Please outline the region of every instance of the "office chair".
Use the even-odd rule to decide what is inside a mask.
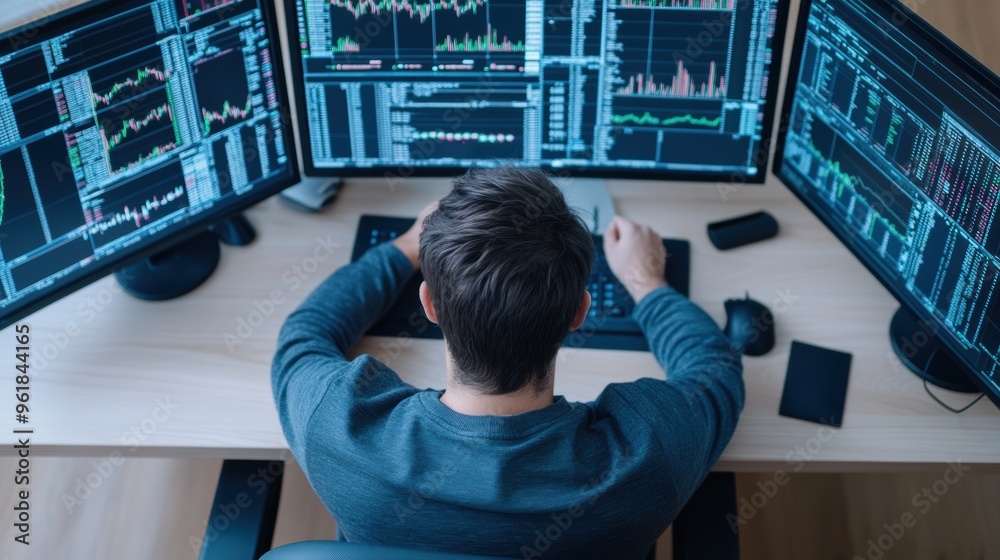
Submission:
[[[223,464],[199,560],[498,560],[494,557],[401,548],[382,545],[332,541],[311,541],[289,544],[270,551],[276,519],[284,468],[283,461],[226,460]],[[738,534],[728,520],[737,518],[734,474],[712,472],[706,479],[673,522],[673,560],[739,560]],[[649,560],[655,559],[655,548],[649,552]]]
[[[281,546],[266,553],[259,560],[503,560],[496,557],[437,552],[433,551],[408,549],[390,546],[334,541],[308,541]]]

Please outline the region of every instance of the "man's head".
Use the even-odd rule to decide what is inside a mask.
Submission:
[[[427,284],[423,292],[425,307],[441,327],[460,382],[488,394],[507,394],[532,384],[539,391],[550,382],[556,353],[570,330],[577,328],[584,317],[590,300],[586,288],[594,257],[593,239],[580,219],[569,209],[561,192],[542,171],[502,167],[498,169],[474,170],[454,180],[452,191],[440,201],[438,208],[425,219],[420,237],[419,261]]]

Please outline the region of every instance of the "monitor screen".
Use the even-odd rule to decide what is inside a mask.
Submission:
[[[765,175],[787,9],[786,0],[287,0],[285,6],[293,57],[292,68],[307,175],[367,175],[385,173],[438,175],[473,166],[507,164],[573,170],[585,175],[761,182]]]
[[[297,175],[285,100],[273,11],[254,0],[147,0],[90,4],[36,26],[31,25],[0,35],[0,329],[16,318],[142,254],[182,237],[291,184]]]
[[[804,2],[793,55],[775,173],[808,205],[903,304],[919,316],[957,355],[995,396],[1000,395],[1000,219],[1000,80],[902,6],[882,0],[814,0]]]

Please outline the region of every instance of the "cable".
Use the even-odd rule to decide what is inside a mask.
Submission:
[[[942,401],[929,390],[928,380],[923,380],[924,387],[929,396],[940,405],[949,411],[954,413],[959,414],[967,410],[980,401],[985,396],[985,392],[980,394],[977,398],[963,408],[959,409],[953,408]]]

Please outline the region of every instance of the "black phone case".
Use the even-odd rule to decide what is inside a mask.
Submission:
[[[771,238],[777,235],[779,227],[776,219],[769,213],[762,211],[755,213],[712,223],[707,226],[708,236],[713,245],[720,250],[727,250]]]

